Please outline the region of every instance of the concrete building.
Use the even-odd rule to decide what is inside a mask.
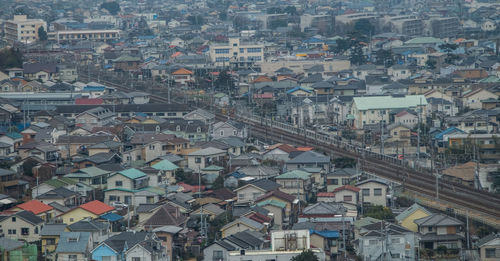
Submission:
[[[415,16],[411,15],[403,15],[399,16],[385,17],[384,20],[384,28],[391,32],[395,32],[409,36],[417,36],[422,35],[424,29],[424,25],[421,19]]]
[[[46,22],[40,19],[28,19],[26,15],[14,15],[14,18],[11,20],[7,20],[4,24],[5,39],[11,43],[18,41],[25,43],[29,43],[37,41],[39,38],[38,31],[41,26],[47,31],[47,26]]]
[[[217,66],[227,66],[232,65],[236,67],[240,66],[241,67],[251,66],[255,64],[253,63],[264,61],[264,45],[256,43],[247,43],[241,42],[239,38],[230,38],[228,44],[215,44],[210,46],[210,57],[212,62]]]
[[[55,41],[69,41],[82,40],[86,39],[88,40],[103,41],[119,39],[120,35],[120,30],[110,29],[112,30],[70,30],[51,32],[48,33],[48,39]]]
[[[300,28],[303,33],[307,28],[315,28],[319,30],[319,31],[327,29],[327,27],[334,27],[335,23],[335,21],[333,17],[329,15],[312,15],[307,14],[300,16]]]
[[[456,36],[461,30],[461,24],[458,18],[456,17],[443,17],[439,18],[434,18],[428,21],[429,24],[428,29],[430,31],[430,35],[434,37],[442,38],[451,37],[456,37]]]

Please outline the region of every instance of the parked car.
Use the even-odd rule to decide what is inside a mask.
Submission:
[[[112,203],[112,206],[115,208],[119,209],[128,208],[128,205],[124,203],[116,201]]]

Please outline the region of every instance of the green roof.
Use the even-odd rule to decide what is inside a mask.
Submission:
[[[152,193],[154,193],[160,195],[164,195],[166,192],[164,188],[158,187],[153,187],[149,186],[145,188],[142,190],[146,190]]]
[[[90,178],[98,176],[105,175],[111,173],[108,171],[106,171],[96,167],[89,167],[87,168],[79,169],[79,170],[73,173],[70,173],[64,176],[64,177],[71,178]]]
[[[495,83],[500,82],[500,78],[496,76],[492,75],[490,76],[489,76],[483,79],[479,80],[480,83]]]
[[[413,205],[409,207],[405,210],[395,217],[395,219],[399,222],[403,220],[410,215],[416,211],[420,209],[421,210],[429,215],[433,214],[432,213],[423,207],[419,205],[416,203],[413,204]]]
[[[120,174],[130,179],[135,179],[147,176],[146,174],[141,171],[134,168],[130,168],[130,169],[123,170],[117,173],[118,174]]]
[[[310,178],[310,173],[300,170],[292,170],[276,177],[275,179],[299,179],[306,180]]]
[[[309,173],[318,173],[322,171],[322,168],[308,167],[303,168],[301,169]]]
[[[24,137],[19,133],[15,132],[8,132],[10,133],[6,133],[5,135],[13,139],[20,139]]]
[[[165,190],[163,188],[159,187],[153,187],[149,186],[144,188],[138,189],[134,189],[116,188],[103,190],[106,192],[107,191],[122,191],[126,192],[135,193],[142,191],[147,191],[156,194],[160,195],[164,195],[165,194]]]
[[[207,167],[202,169],[204,171],[220,171],[224,169],[224,168],[219,166],[213,165],[211,165]]]
[[[353,102],[358,110],[363,110],[386,109],[398,109],[403,108],[416,107],[420,105],[424,106],[427,105],[427,101],[424,95],[407,95],[403,97],[382,96],[360,97],[354,97]]]
[[[258,204],[256,205],[261,207],[267,205],[272,205],[280,208],[284,208],[286,207],[286,203],[284,202],[272,199],[268,199],[270,200],[267,200],[257,203]]]
[[[444,43],[441,39],[432,37],[417,37],[415,38],[414,38],[405,42],[406,45],[419,44],[437,44]]]
[[[63,177],[62,177],[58,179],[51,179],[44,182],[44,183],[49,185],[55,188],[63,187],[67,185],[73,185],[77,183],[77,182],[71,179]]]
[[[365,217],[358,220],[354,221],[354,225],[356,228],[360,228],[364,226],[376,223],[381,221],[381,220],[370,217]]]
[[[152,168],[159,170],[170,171],[178,169],[179,167],[173,163],[165,159],[153,165],[152,164]]]
[[[135,168],[144,166],[145,165],[145,161],[143,160],[134,160],[136,161],[131,161],[130,164],[130,166]]]

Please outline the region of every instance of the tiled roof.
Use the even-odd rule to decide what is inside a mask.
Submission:
[[[193,73],[193,72],[184,68],[181,68],[176,71],[171,74],[173,75],[192,75]]]
[[[130,179],[135,179],[143,177],[146,177],[147,175],[141,171],[138,170],[134,168],[130,168],[130,169],[123,170],[118,172],[118,174],[120,174]]]
[[[26,202],[16,206],[17,208],[21,208],[21,209],[30,211],[37,215],[41,213],[43,213],[49,211],[53,209],[54,208],[37,200],[32,200],[27,202]]]
[[[63,232],[61,235],[56,248],[56,253],[81,253],[85,254],[89,246],[90,238],[90,232]]]
[[[333,190],[335,191],[332,192],[337,192],[345,190],[351,190],[349,191],[359,192],[360,190],[361,189],[350,185],[345,185],[340,187],[339,187]]]
[[[97,200],[96,200],[89,202],[79,206],[79,208],[81,208],[90,212],[97,215],[101,215],[110,211],[114,210],[114,208],[113,207],[106,204]]]
[[[275,197],[291,203],[296,199],[296,197],[287,193],[283,192],[279,190],[274,190],[267,193],[260,197],[256,200],[258,202],[274,196]]]
[[[310,173],[304,171],[298,170],[292,170],[276,177],[277,181],[279,179],[299,179],[306,180],[310,178]]]
[[[263,201],[262,201],[258,203],[257,202],[257,206],[263,206],[270,205],[275,206],[279,208],[284,208],[286,207],[286,203],[284,202],[272,199],[267,200]]]
[[[317,195],[317,197],[335,197],[335,193],[331,192],[319,192]]]
[[[158,162],[156,164],[152,165],[152,168],[159,170],[172,171],[179,168],[178,166],[171,162],[165,159]]]

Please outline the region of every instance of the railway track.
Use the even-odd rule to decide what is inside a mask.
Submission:
[[[330,138],[307,131],[292,128],[289,126],[282,128],[285,124],[274,122],[268,119],[258,119],[242,115],[237,115],[229,117],[217,110],[216,117],[220,120],[224,120],[228,118],[246,123],[249,127],[252,135],[259,138],[270,139],[276,142],[284,142],[296,145],[309,145],[328,154],[333,157],[346,157],[360,160],[362,169],[366,171],[404,185],[405,189],[432,197],[436,197],[436,177],[427,171],[417,171],[408,167],[405,162],[398,159],[358,148],[345,142]],[[453,183],[446,181],[439,181],[439,198],[444,201],[450,202],[455,205],[481,213],[493,218],[493,226],[500,227],[500,197],[492,193],[475,189],[461,184]],[[169,101],[166,97],[156,94],[151,94],[151,100],[156,102],[165,103]],[[105,84],[126,91],[134,91],[133,89],[125,87],[115,83],[104,81],[100,81]],[[172,93],[172,102],[177,103],[175,97],[179,97],[176,93]],[[86,78],[85,74],[82,78]]]

